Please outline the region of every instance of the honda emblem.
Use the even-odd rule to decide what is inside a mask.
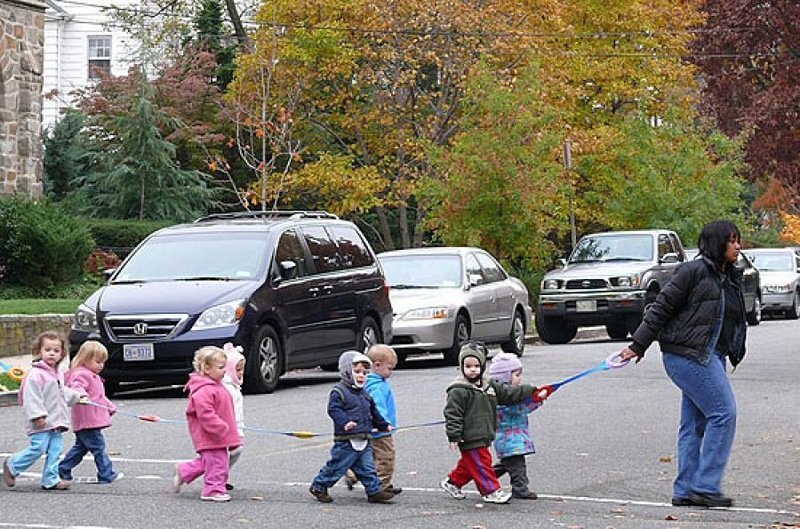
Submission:
[[[147,323],[141,322],[140,323],[136,323],[133,327],[133,333],[136,335],[143,335],[147,334],[148,328],[148,327]]]

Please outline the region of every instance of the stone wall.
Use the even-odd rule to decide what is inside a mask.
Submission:
[[[60,333],[66,341],[72,321],[72,315],[65,315],[51,314],[47,315],[26,316],[22,315],[0,315],[0,358],[9,356],[26,355],[31,353],[31,344],[35,337],[42,332],[52,330]]]
[[[42,191],[42,155],[41,126],[44,19],[44,3],[36,0],[0,0],[0,193],[23,193],[33,197],[41,196]]]

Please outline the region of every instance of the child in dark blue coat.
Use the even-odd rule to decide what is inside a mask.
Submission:
[[[334,426],[334,444],[331,450],[331,457],[313,480],[309,491],[319,502],[328,503],[334,501],[327,491],[345,474],[348,469],[352,469],[359,481],[364,485],[369,503],[385,503],[391,500],[394,494],[381,488],[374,463],[370,437],[370,433],[376,428],[380,431],[391,431],[392,427],[380,414],[368,393],[363,388],[372,363],[369,357],[355,351],[346,351],[340,356],[338,366],[342,380],[334,386],[329,396],[328,411]]]

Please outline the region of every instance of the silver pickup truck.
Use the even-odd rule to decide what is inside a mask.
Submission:
[[[573,340],[580,326],[605,325],[608,335],[614,340],[623,340],[637,327],[647,306],[654,301],[661,288],[670,278],[678,266],[686,260],[683,246],[676,233],[666,230],[643,230],[596,233],[588,235],[580,239],[567,260],[562,262],[562,267],[548,272],[542,280],[540,294],[535,313],[536,330],[543,341],[553,344],[563,344]]]

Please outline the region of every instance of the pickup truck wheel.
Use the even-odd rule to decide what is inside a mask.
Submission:
[[[800,318],[800,292],[796,291],[795,290],[793,298],[793,303],[789,310],[787,311],[786,315],[787,319],[792,319],[794,320]]]
[[[612,340],[625,340],[628,335],[628,330],[627,326],[623,323],[616,323],[612,324],[607,324],[606,329],[607,333]]]
[[[519,357],[523,355],[525,342],[525,326],[524,317],[520,310],[515,311],[509,338],[509,341],[502,343],[501,348],[504,352],[516,354]]]
[[[461,344],[462,344],[470,339],[470,330],[469,323],[465,316],[458,313],[455,323],[452,347],[443,351],[444,360],[449,365],[458,365],[458,360]]]
[[[536,328],[539,337],[545,342],[549,344],[565,344],[571,341],[577,335],[577,327],[569,325],[561,318],[555,317],[543,317],[538,311],[535,316]]]
[[[761,301],[759,296],[755,296],[753,304],[753,309],[746,314],[746,319],[748,324],[752,326],[759,325],[762,317],[762,308]]]
[[[279,379],[283,372],[283,354],[281,342],[277,333],[270,325],[263,325],[257,329],[253,342],[253,345],[247,357],[246,364],[247,373],[244,379],[244,385],[247,393],[272,393],[277,387]]]

